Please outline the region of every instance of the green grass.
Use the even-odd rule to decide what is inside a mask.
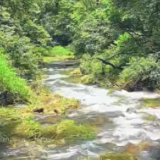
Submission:
[[[42,62],[45,63],[49,63],[58,61],[73,60],[75,59],[74,53],[68,49],[61,46],[57,46],[53,48],[52,48],[48,50],[47,49],[47,54],[42,54]]]
[[[70,120],[67,120],[63,121],[56,125],[56,139],[65,138],[66,140],[73,141],[78,139],[79,140],[86,140],[93,139],[95,138],[95,134],[91,127],[82,125],[76,125],[74,121]]]
[[[61,46],[57,46],[51,49],[51,55],[54,56],[63,56],[61,55],[66,56],[72,56],[75,54],[73,52],[68,49]]]
[[[75,60],[75,56],[73,55],[60,55],[62,56],[58,55],[57,56],[51,57],[52,56],[47,57],[43,57],[42,60],[43,63],[48,63],[61,61],[70,60]]]

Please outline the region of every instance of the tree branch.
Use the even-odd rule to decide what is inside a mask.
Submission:
[[[115,69],[117,69],[122,70],[123,68],[122,67],[118,67],[109,62],[104,60],[100,58],[96,58],[99,60],[103,63],[112,67]]]

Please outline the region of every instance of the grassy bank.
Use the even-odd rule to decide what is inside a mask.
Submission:
[[[44,115],[51,114],[56,117],[56,116],[65,114],[69,109],[74,109],[79,107],[79,103],[77,100],[73,99],[68,99],[63,97],[59,95],[49,94],[44,94],[43,92],[43,96],[41,95],[38,100],[40,99],[42,100],[37,103],[36,101],[36,104],[40,104],[37,107],[35,103],[31,105],[24,108],[17,108],[11,107],[3,108],[5,107],[0,107],[0,144],[2,143],[9,142],[16,138],[19,139],[23,139],[35,141],[38,139],[46,139],[50,140],[49,139],[53,141],[53,145],[56,141],[63,139],[65,142],[79,140],[93,139],[95,136],[95,134],[92,128],[88,126],[79,125],[74,122],[75,121],[67,120],[62,120],[54,125],[48,125],[44,127],[40,123],[35,121],[35,116],[38,115]]]

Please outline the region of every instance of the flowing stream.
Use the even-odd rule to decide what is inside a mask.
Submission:
[[[62,74],[62,71],[71,69],[74,67],[66,67],[65,62],[63,63],[54,63],[50,65],[47,70],[47,74],[48,76],[45,81],[45,84],[50,88],[52,92],[62,95],[69,98],[74,98],[78,99],[81,103],[81,107],[77,110],[71,110],[65,118],[75,120],[77,123],[94,125],[97,129],[97,136],[95,140],[89,141],[77,142],[67,146],[55,148],[56,147],[46,147],[39,155],[37,159],[48,160],[77,160],[77,158],[83,158],[92,157],[93,159],[99,155],[104,152],[109,152],[118,153],[123,151],[129,145],[136,145],[142,142],[146,142],[150,144],[150,148],[146,150],[139,152],[140,160],[160,160],[160,120],[160,109],[145,108],[141,106],[143,105],[142,98],[156,98],[160,97],[160,95],[154,93],[144,92],[138,92],[116,91],[112,93],[109,93],[109,90],[101,88],[91,85],[91,86],[80,84],[74,83],[74,78],[66,75]],[[33,159],[23,156],[16,156],[19,152],[14,150],[14,155],[11,159]],[[153,115],[157,117],[157,121],[147,121],[144,117],[148,115]],[[47,117],[41,117],[41,120],[45,119]],[[34,151],[34,148],[30,148],[30,150]]]

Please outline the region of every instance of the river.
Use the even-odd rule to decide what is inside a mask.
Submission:
[[[144,98],[156,98],[160,97],[157,93],[142,92],[138,92],[116,91],[111,93],[106,89],[100,88],[94,85],[88,85],[78,84],[74,83],[74,78],[67,75],[62,74],[62,71],[72,69],[78,67],[76,66],[67,67],[65,63],[59,62],[61,63],[54,63],[50,65],[47,70],[47,78],[45,79],[45,83],[53,93],[59,94],[69,98],[74,98],[78,99],[81,103],[81,107],[77,110],[73,110],[69,112],[67,116],[64,117],[67,119],[74,119],[77,123],[93,125],[97,130],[97,134],[96,139],[91,141],[77,142],[67,146],[55,148],[50,147],[46,148],[42,152],[37,159],[48,160],[77,160],[77,158],[85,158],[89,157],[94,158],[104,152],[109,152],[118,153],[123,151],[127,146],[132,145],[136,145],[143,142],[150,144],[150,148],[139,153],[140,160],[160,160],[160,120],[160,109],[144,108],[141,100]],[[147,121],[144,117],[148,115],[153,115],[157,117],[157,121]],[[14,155],[11,159],[33,159],[31,158],[16,156],[16,150],[14,150]]]

